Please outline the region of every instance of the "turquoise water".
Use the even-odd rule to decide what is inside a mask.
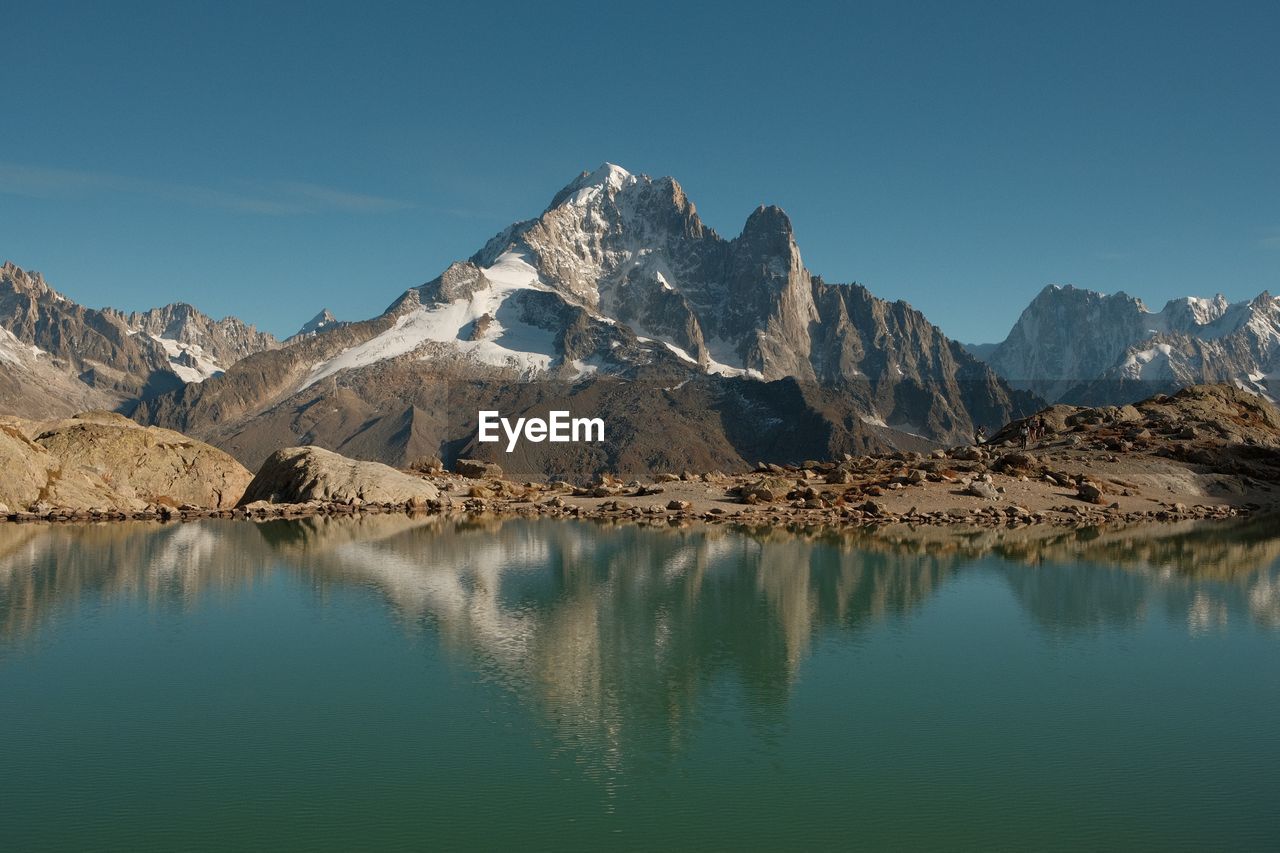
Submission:
[[[0,849],[835,849],[1276,849],[1280,836],[1280,538],[1275,522],[1104,534],[1057,534],[1039,541],[930,532],[841,537],[522,520],[464,525],[396,516],[337,521],[0,527]]]

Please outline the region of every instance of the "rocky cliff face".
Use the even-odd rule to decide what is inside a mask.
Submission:
[[[41,274],[28,272],[7,261],[0,269],[0,410],[22,416],[52,416],[92,408],[131,408],[138,401],[216,375],[247,354],[276,346],[275,339],[231,317],[217,322],[188,305],[178,304],[131,315],[111,309],[95,310],[77,304],[50,287]]]
[[[1120,293],[1109,296],[1077,288],[1052,286],[1042,291],[1023,313],[1006,339],[986,356],[991,366],[1014,387],[1031,390],[1048,400],[1095,405],[1122,403],[1195,384],[1227,383],[1274,399],[1273,387],[1280,374],[1280,300],[1266,293],[1246,302],[1230,303],[1221,294],[1211,299],[1189,297],[1170,301],[1160,312],[1150,311],[1140,300]]]
[[[859,286],[824,283],[805,268],[789,218],[777,207],[756,208],[737,237],[727,240],[705,226],[676,180],[634,175],[608,164],[567,184],[537,218],[505,228],[474,255],[397,299],[381,317],[293,339],[285,348],[249,357],[218,379],[146,402],[138,416],[212,438],[254,464],[276,447],[306,440],[352,455],[404,463],[416,451],[448,457],[470,438],[477,405],[519,415],[514,406],[593,398],[642,419],[629,444],[576,459],[542,460],[559,470],[633,462],[638,467],[673,454],[663,430],[686,437],[690,465],[737,464],[757,447],[781,446],[789,418],[816,417],[805,437],[792,435],[793,447],[856,448],[967,439],[976,423],[998,425],[1032,404],[908,305],[881,301]],[[805,411],[786,412],[783,400],[794,400]]]
[[[110,409],[121,403],[120,395],[83,383],[75,374],[67,361],[55,358],[40,348],[22,341],[6,328],[0,326],[0,413],[18,413],[35,418],[59,417],[91,409]]]

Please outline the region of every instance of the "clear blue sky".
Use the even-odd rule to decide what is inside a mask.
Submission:
[[[1250,297],[1280,281],[1280,4],[1147,2],[726,3],[436,4],[27,2],[0,0],[4,59],[0,77],[0,256],[45,272],[55,286],[85,304],[137,308],[184,299],[215,315],[234,314],[285,335],[326,305],[344,320],[370,317],[514,220],[535,216],[568,179],[607,160],[641,173],[676,176],[714,229],[732,237],[758,203],[777,203],[791,214],[807,265],[831,281],[860,281],[883,297],[907,299],[959,340],[1000,340],[1027,301],[1048,282],[1127,291],[1154,303],[1192,293]]]

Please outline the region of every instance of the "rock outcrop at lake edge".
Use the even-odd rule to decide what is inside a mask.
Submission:
[[[397,470],[381,463],[353,460],[321,448],[306,446],[279,450],[268,458],[246,489],[239,503],[241,507],[260,502],[279,504],[301,504],[311,502],[331,504],[391,504],[423,509],[443,506],[441,490],[430,481]]]
[[[226,509],[234,506],[253,476],[227,453],[168,429],[141,426],[123,416],[105,412],[88,412],[65,420],[33,421],[14,418],[0,418],[0,503],[10,512],[48,513],[54,509],[135,512],[151,507]]]

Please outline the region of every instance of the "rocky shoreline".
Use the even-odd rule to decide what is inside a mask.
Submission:
[[[1201,386],[1131,406],[1088,409],[1056,406],[1041,412],[1045,435],[1023,448],[1020,423],[1010,424],[987,445],[935,450],[931,453],[899,452],[790,465],[762,464],[749,473],[681,472],[626,482],[606,475],[589,484],[510,481],[493,461],[459,460],[451,474],[435,460],[412,472],[349,459],[316,447],[287,448],[272,455],[244,489],[241,499],[208,505],[164,499],[124,506],[59,506],[44,498],[16,511],[0,503],[0,518],[13,522],[178,521],[218,518],[261,520],[326,515],[425,513],[614,520],[657,524],[716,523],[787,528],[908,526],[981,528],[1068,527],[1226,519],[1280,509],[1280,413],[1257,397],[1223,386]],[[143,434],[154,430],[99,417],[44,431],[30,442],[42,453],[63,453],[58,478],[65,478],[68,440],[53,443],[49,435],[72,435],[93,425],[93,437],[100,445],[105,427]],[[187,441],[185,454],[206,460],[214,450],[174,433],[133,444],[172,453],[174,435]],[[102,478],[118,487],[122,478],[112,471]],[[247,472],[221,478],[241,483]]]

